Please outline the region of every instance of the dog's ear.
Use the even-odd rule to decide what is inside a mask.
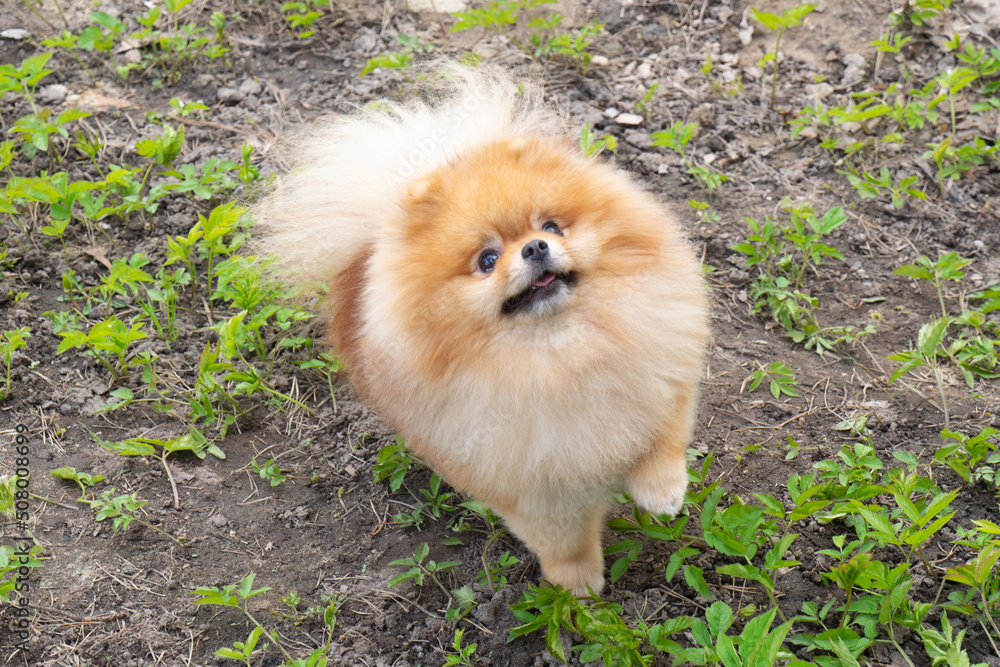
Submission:
[[[410,233],[423,229],[434,221],[443,203],[443,194],[440,174],[431,174],[422,177],[413,182],[408,188],[403,204],[403,208],[407,215],[407,228]]]
[[[433,206],[436,202],[439,194],[438,179],[436,175],[432,174],[421,178],[412,183],[407,190],[406,201],[409,207],[418,208]]]

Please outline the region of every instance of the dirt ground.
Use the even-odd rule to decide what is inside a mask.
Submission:
[[[439,56],[457,56],[469,48],[544,83],[548,99],[573,120],[619,138],[614,161],[674,208],[711,272],[714,335],[693,448],[717,456],[713,471],[732,494],[786,496],[786,479],[835,454],[850,437],[830,426],[865,413],[880,459],[902,450],[926,457],[938,445],[943,422],[930,376],[888,386],[891,353],[910,348],[919,328],[940,310],[934,290],[890,272],[918,256],[953,250],[971,258],[966,291],[1000,280],[1000,171],[988,164],[955,184],[942,201],[919,158],[889,156],[885,165],[920,175],[929,200],[895,208],[882,200],[859,200],[827,152],[808,136],[791,140],[787,120],[817,99],[820,79],[829,84],[827,104],[896,76],[889,61],[875,74],[876,55],[869,43],[885,32],[889,1],[826,0],[805,25],[787,32],[777,92],[778,110],[769,109],[770,79],[754,66],[770,42],[760,26],[747,44],[739,36],[744,0],[562,2],[559,9],[579,25],[594,16],[606,25],[592,49],[601,56],[584,77],[564,62],[533,63],[513,48],[466,33],[442,34],[437,20],[391,1],[374,3],[339,2],[312,39],[295,39],[274,7],[231,7],[246,19],[232,28],[233,67],[207,62],[159,91],[137,76],[125,84],[108,68],[84,72],[66,55],[55,55],[47,82],[67,87],[57,110],[96,90],[121,106],[99,108],[86,122],[105,138],[105,163],[133,160],[132,146],[158,129],[144,117],[176,96],[212,107],[207,122],[189,122],[184,162],[239,158],[244,141],[256,148],[264,174],[281,170],[269,153],[285,133],[335,110],[398,94],[407,84],[396,71],[357,76],[366,59],[397,46],[397,34],[434,38]],[[156,459],[120,456],[97,446],[88,429],[105,440],[175,437],[186,429],[181,421],[135,404],[119,411],[98,413],[116,387],[101,366],[79,355],[56,355],[59,341],[43,311],[66,309],[60,276],[71,267],[84,285],[95,285],[106,270],[101,261],[142,251],[156,264],[163,263],[168,237],[183,234],[215,204],[179,196],[165,199],[150,230],[143,222],[110,227],[117,249],[100,237],[94,248],[82,232],[67,238],[69,267],[59,244],[38,236],[26,240],[10,222],[0,232],[17,263],[0,277],[0,330],[29,325],[34,334],[15,361],[15,396],[0,404],[0,472],[12,472],[14,427],[22,423],[31,435],[31,492],[55,502],[32,500],[30,530],[44,549],[44,565],[32,572],[32,633],[27,650],[9,653],[9,624],[0,629],[1,664],[151,666],[236,664],[212,653],[247,637],[248,627],[236,612],[193,606],[193,588],[235,583],[251,571],[270,590],[251,605],[305,655],[323,636],[320,618],[296,619],[278,599],[295,590],[302,599],[299,612],[335,593],[344,595],[329,664],[398,667],[442,664],[455,630],[442,614],[446,601],[435,585],[386,587],[399,568],[388,565],[427,541],[432,559],[460,561],[450,575],[452,587],[475,582],[487,536],[483,528],[457,534],[442,520],[428,519],[418,531],[393,525],[392,516],[415,505],[431,473],[411,472],[398,493],[372,481],[372,463],[394,435],[338,378],[333,402],[325,381],[279,361],[272,383],[314,410],[247,409],[221,442],[227,458],[171,457],[181,509],[175,511],[169,482]],[[743,219],[776,215],[783,197],[811,202],[818,212],[843,204],[850,219],[830,237],[847,261],[826,261],[807,287],[820,298],[822,323],[876,328],[876,334],[822,355],[793,344],[772,321],[749,311],[746,261],[729,248],[747,235]],[[507,632],[518,623],[507,607],[540,578],[537,564],[523,545],[507,535],[489,546],[491,562],[507,550],[522,560],[498,590],[474,583],[478,607],[461,624],[482,665],[557,665],[538,634],[507,643]],[[679,577],[668,583],[654,571],[671,549],[653,544],[604,595],[646,620],[703,612],[705,602]],[[106,483],[150,501],[143,518],[187,542],[182,546],[139,524],[118,535],[75,500],[78,488],[48,474],[62,465],[106,476]],[[833,529],[813,522],[803,529],[795,550],[803,565],[784,574],[782,607],[794,614],[805,600],[825,601],[833,594],[819,575]],[[164,374],[190,383],[211,330],[199,303],[180,316],[181,336],[171,347],[149,340],[139,347],[160,355]],[[710,195],[685,173],[679,156],[652,145],[648,134],[678,120],[700,123],[694,154],[733,179]],[[945,379],[953,427],[971,434],[996,421],[997,383],[981,382],[970,392],[960,374],[947,367]],[[17,63],[38,50],[34,42],[54,32],[23,6],[13,2],[0,9],[0,26],[23,27],[33,35],[29,40],[0,39],[0,63]],[[799,381],[797,397],[774,400],[766,391],[740,392],[753,361],[787,363]],[[953,524],[998,517],[996,497],[982,485],[962,491]],[[734,606],[769,604],[759,590],[718,575],[705,555],[712,592]],[[130,18],[143,11],[139,1],[102,0],[65,7],[70,25],[78,30],[94,8]],[[727,98],[698,73],[709,52],[722,71],[740,72],[743,92]],[[659,85],[641,126],[619,125],[605,110],[633,111],[653,82]],[[250,461],[276,460],[289,479],[273,489],[251,469]],[[973,662],[999,663],[971,623],[966,645]],[[721,221],[698,225],[689,200],[707,201]],[[26,110],[9,95],[0,105],[4,128]],[[878,647],[868,654],[872,665],[901,665],[894,653]],[[936,68],[941,53],[914,49],[915,67]],[[926,576],[915,583],[914,594],[933,600],[939,583]],[[903,644],[917,665],[931,664],[913,635]],[[945,565],[963,561],[944,543],[930,557]],[[216,6],[197,0],[184,12],[205,18]],[[861,79],[844,78],[855,54],[861,57]],[[802,444],[802,455],[785,460],[787,437]],[[754,7],[781,10],[794,3],[765,0]],[[80,159],[68,168],[97,176],[93,166]],[[58,16],[46,1],[41,13],[58,25]],[[958,479],[941,472],[940,483],[954,489]],[[272,650],[257,665],[281,664]],[[605,545],[622,538],[607,529]],[[985,33],[995,44],[1000,24]],[[8,294],[28,293],[16,304]]]

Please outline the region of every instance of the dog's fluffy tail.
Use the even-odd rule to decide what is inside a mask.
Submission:
[[[453,66],[446,69],[443,82],[423,91],[423,97],[437,100],[431,103],[420,101],[402,104],[379,102],[351,114],[329,119],[317,129],[304,133],[287,145],[285,154],[292,171],[280,178],[277,187],[257,206],[254,214],[260,250],[277,258],[274,266],[284,278],[298,282],[328,281],[348,267],[357,253],[374,242],[383,228],[401,221],[400,205],[411,183],[476,146],[516,136],[563,133],[564,128],[558,117],[542,108],[539,92],[529,86],[515,83],[495,69]]]

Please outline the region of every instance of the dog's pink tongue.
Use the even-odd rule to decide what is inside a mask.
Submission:
[[[546,272],[539,278],[533,283],[533,286],[541,288],[546,286],[552,282],[555,278],[555,275],[552,273]]]

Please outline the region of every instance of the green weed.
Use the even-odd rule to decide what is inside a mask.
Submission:
[[[668,128],[651,134],[652,145],[667,147],[679,154],[687,168],[686,173],[695,176],[696,180],[710,192],[718,188],[721,184],[730,180],[728,176],[714,172],[706,166],[693,165],[687,154],[686,147],[693,137],[698,128],[697,123],[687,123],[675,122]]]
[[[427,543],[423,543],[416,548],[412,557],[394,560],[388,565],[408,568],[406,571],[399,573],[392,577],[388,583],[388,587],[393,587],[405,581],[411,580],[418,586],[423,586],[425,577],[429,577],[450,600],[451,595],[438,577],[438,573],[445,573],[455,566],[460,565],[460,561],[444,561],[440,563],[433,560],[426,560],[429,553],[429,547]]]
[[[286,480],[286,476],[281,471],[274,459],[270,459],[263,465],[258,464],[255,458],[251,460],[251,466],[254,472],[259,475],[261,479],[269,483],[272,488],[280,485]]]
[[[774,108],[781,39],[787,29],[799,25],[802,19],[814,10],[816,6],[812,4],[802,4],[784,11],[779,15],[767,12],[763,12],[751,8],[751,16],[769,30],[775,34],[775,43],[773,51],[767,52],[763,58],[757,64],[765,69],[768,62],[773,63],[773,67],[770,102],[770,107]]]
[[[764,380],[768,380],[771,393],[776,400],[782,395],[794,397],[799,396],[794,388],[798,383],[794,377],[794,373],[782,362],[773,362],[766,367],[755,359],[753,371],[743,382],[741,386],[741,391],[745,388],[750,392],[756,390]],[[749,387],[746,386],[749,381]]]
[[[104,480],[105,476],[100,474],[94,475],[84,472],[79,472],[74,468],[69,466],[65,466],[49,472],[52,476],[74,482],[80,487],[81,493],[79,500],[82,500],[87,495],[87,489]]]
[[[0,357],[2,357],[6,373],[4,388],[2,393],[0,393],[0,401],[7,399],[12,395],[12,362],[14,352],[25,348],[27,344],[25,341],[32,336],[30,327],[21,327],[13,330],[4,331],[0,340]]]

